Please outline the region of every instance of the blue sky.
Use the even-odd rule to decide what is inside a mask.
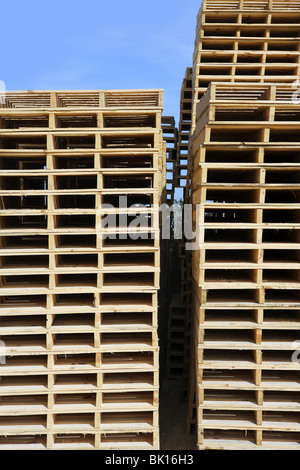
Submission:
[[[114,89],[163,88],[165,92],[164,115],[174,115],[178,124],[179,110],[180,90],[186,67],[191,66],[195,38],[196,16],[201,4],[201,0],[152,0],[148,2],[133,0],[124,1],[94,0],[77,1],[73,0],[54,0],[47,2],[32,0],[5,2],[1,5],[1,18],[2,54],[0,80],[4,81],[8,90],[49,89]]]

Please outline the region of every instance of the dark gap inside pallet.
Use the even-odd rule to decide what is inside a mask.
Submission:
[[[11,196],[13,195],[5,196],[0,196],[0,206],[2,210],[8,210],[12,209],[21,210],[35,209],[42,210],[47,210],[47,196],[38,196],[32,195],[34,196],[28,195],[22,196]]]
[[[60,254],[56,256],[56,267],[72,267],[74,268],[83,266],[86,267],[92,267],[97,268],[98,266],[98,254],[96,253],[94,254]]]
[[[291,303],[295,304],[300,303],[300,292],[295,289],[296,290],[290,289],[286,289],[266,288],[265,291],[265,299],[266,303]]]
[[[206,13],[205,16],[205,22],[208,23],[215,23],[219,24],[220,23],[224,24],[229,23],[237,23],[238,21],[238,17],[236,14],[230,15],[228,15],[222,14],[222,17],[218,16],[220,15],[215,15]]]
[[[112,294],[108,293],[103,293],[101,296],[101,305],[106,306],[110,305],[115,306],[122,305],[127,306],[134,305],[138,305],[139,307],[148,306],[152,306],[152,294],[146,293],[138,294],[134,293],[130,294],[118,293],[117,292]]]
[[[250,64],[252,63],[257,65],[258,64],[262,63],[262,55],[256,55],[258,54],[252,55],[250,53],[246,53],[242,55],[239,54],[237,57],[236,63],[239,64],[241,63]],[[272,62],[274,62],[273,60]]]
[[[282,24],[280,23],[287,24],[296,24],[300,22],[300,15],[293,11],[291,15],[289,17],[287,14],[279,15],[278,13],[274,13],[273,11],[271,18],[271,24]]]
[[[74,293],[72,294],[55,294],[54,297],[54,307],[72,306],[76,305],[82,307],[93,307],[94,305],[94,294],[85,293],[83,294]]]
[[[19,129],[26,128],[24,129],[31,128],[49,128],[49,120],[48,116],[39,116],[19,116],[5,117],[1,118],[1,129]]]
[[[72,215],[59,215],[55,216],[56,222],[56,228],[68,228],[66,227],[72,228],[70,227],[76,228],[83,227],[95,229],[95,215],[88,214],[84,214],[76,215],[78,214],[74,214]]]
[[[265,28],[259,29],[261,28],[254,28],[250,27],[248,28],[244,26],[242,26],[240,30],[240,37],[247,37],[262,38],[266,37],[266,30]]]
[[[66,169],[71,170],[90,169],[94,168],[94,158],[95,157],[86,155],[78,156],[74,156],[64,155],[62,156],[54,156],[54,168],[57,169]]]
[[[0,437],[0,445],[7,446],[12,446],[25,445],[31,447],[35,447],[40,449],[46,449],[47,447],[47,435],[42,435],[42,433],[39,435],[30,435],[14,436],[10,436]]]
[[[63,389],[68,386],[75,387],[81,388],[80,387],[86,388],[85,387],[97,388],[97,379],[96,374],[79,374],[73,373],[70,375],[62,373],[54,375],[54,384],[53,391],[56,391],[56,389]]]
[[[264,256],[263,261],[267,263],[275,263],[279,262],[284,263],[299,263],[300,259],[300,254],[299,250],[295,249],[291,250],[287,249],[283,250],[275,249],[273,250],[269,249],[265,249],[264,252]]]
[[[247,142],[259,142],[262,140],[261,135],[261,131],[254,129],[255,130],[243,129],[244,130],[228,129],[226,132],[213,129],[212,128],[210,142],[241,142],[239,143]],[[276,136],[279,140],[277,141],[282,141],[283,137],[289,138],[285,133],[280,134],[280,139],[278,135],[273,133],[272,137],[274,140]],[[298,134],[292,134],[295,140]],[[272,134],[272,129],[271,132]]]
[[[274,269],[264,269],[263,272],[263,281],[266,282],[279,282],[284,283],[288,282],[295,283],[299,282],[299,270],[291,270],[293,269],[285,270],[277,270],[273,268]]]
[[[253,67],[241,67],[237,66],[236,68],[235,75],[238,76],[250,76],[248,75],[259,76],[261,73],[261,68],[252,66]],[[261,120],[260,118],[259,120]]]
[[[205,242],[213,242],[218,243],[216,242],[227,243],[255,243],[256,235],[255,230],[245,229],[241,230],[237,229],[221,229],[205,229]]]
[[[96,367],[96,361],[95,354],[82,354],[64,353],[62,354],[58,354],[54,356],[54,363],[55,367],[78,367],[87,366]],[[89,347],[93,347],[93,341],[92,336],[88,337],[77,335],[77,337],[73,335],[65,335],[65,338],[60,336],[56,337],[54,345],[56,347],[61,347],[70,345],[74,348],[82,346]]]
[[[81,115],[73,116],[69,115],[65,116],[61,115],[62,116],[56,116],[56,127],[59,128],[96,128],[97,126],[97,116],[96,114],[92,114],[90,115]]]
[[[233,149],[227,150],[215,150],[206,150],[205,161],[208,163],[225,163],[223,162],[232,163],[255,163],[257,160],[257,155],[256,151],[248,150],[241,151]]]
[[[69,194],[67,195],[58,195],[54,196],[54,200],[55,208],[58,209],[95,209],[95,195],[87,195]]]
[[[68,175],[66,176],[55,176],[54,179],[55,188],[58,189],[65,189],[63,190],[72,189],[76,190],[87,189],[97,189],[97,175],[90,175],[86,176],[82,175]]]
[[[208,282],[255,282],[256,270],[240,269],[205,269],[205,281]]]
[[[299,130],[292,130],[288,129],[282,130],[271,129],[270,132],[270,137],[269,141],[272,142],[284,142],[288,143],[293,142],[300,142],[300,137]]]
[[[28,367],[39,368],[42,370],[47,368],[48,359],[46,355],[28,356],[25,355],[21,356],[10,356],[6,358],[6,366],[19,369],[20,368],[24,368]],[[38,346],[45,347],[45,342],[41,335],[39,341],[38,337],[35,341],[33,336],[26,341],[27,335],[24,338],[24,346]],[[7,344],[11,347],[15,347],[18,345],[18,341],[22,341],[22,336],[18,336],[17,338],[12,337],[11,341],[7,336]]]
[[[0,297],[0,308],[10,308],[39,307],[45,309],[46,307],[46,295],[27,295],[22,294],[18,295],[6,295]]]
[[[238,50],[243,51],[259,51],[263,50],[264,46],[264,42],[256,42],[252,41],[250,42],[246,41],[244,42],[239,40],[238,45]]]
[[[264,209],[263,214],[263,223],[286,224],[292,224],[299,223],[300,219],[300,215],[298,210],[296,209],[277,210],[275,209]]]
[[[266,121],[267,119],[266,110],[262,109],[246,109],[248,110],[240,109],[234,109],[230,110],[225,108],[225,109],[218,108],[215,113],[215,121],[239,121],[237,122],[246,121]]]
[[[265,76],[276,75],[276,76],[295,75],[297,76],[297,66],[293,67],[295,68],[287,67],[280,67],[280,69],[276,68],[269,66],[271,67],[266,66],[265,71]]]
[[[205,323],[209,324],[211,322],[217,322],[225,325],[229,319],[233,322],[256,322],[256,318],[257,312],[254,310],[223,310],[206,310],[205,315]]]
[[[286,65],[293,63],[297,64],[298,63],[298,59],[297,56],[294,56],[287,54],[282,57],[281,55],[272,54],[268,54],[266,57],[266,61],[267,65],[269,63],[275,64],[274,63],[278,64],[279,63],[283,63]]]
[[[3,176],[1,179],[1,186],[2,190],[19,190],[23,191],[32,190],[47,190],[48,184],[48,179],[44,177],[38,176],[34,176],[24,176],[20,177],[10,176]]]
[[[292,29],[294,28],[284,29],[277,28],[275,29],[271,28],[270,31],[270,38],[295,38],[299,37],[299,30],[298,28]]]
[[[235,362],[240,362],[254,365],[255,361],[253,351],[241,350],[224,350],[204,349],[204,362],[221,363],[225,363],[229,364]]]
[[[236,37],[236,29],[215,28],[206,26],[204,29],[203,33],[203,37],[227,37],[225,36],[232,37]]]
[[[129,433],[118,434],[114,433],[115,434],[105,434],[101,436],[101,439],[102,443],[107,444],[111,444],[118,443],[116,444],[131,443],[147,443],[151,445],[153,445],[153,434],[144,432],[142,434],[136,433],[131,433],[127,432]]]
[[[263,363],[268,364],[278,364],[283,363],[286,365],[291,365],[293,364],[292,360],[292,356],[293,352],[289,349],[285,351],[281,350],[263,350],[262,353]]]
[[[273,342],[279,343],[283,350],[284,348],[284,343],[292,343],[297,340],[298,335],[298,331],[296,329],[295,331],[291,330],[285,330],[283,326],[281,330],[269,330],[263,329],[262,332],[262,341],[267,343],[268,342],[272,343]],[[285,353],[289,351],[284,351]],[[289,348],[289,344],[288,347],[286,348]]]
[[[217,429],[204,429],[203,438],[204,438],[204,442],[209,441],[216,442],[220,441],[221,445],[225,445],[226,441],[230,444],[232,441],[232,445],[238,445],[235,443],[240,442],[241,444],[245,443],[249,443],[255,445],[256,443],[256,432],[248,429],[246,433],[245,430],[239,431],[235,430]]]
[[[46,150],[47,146],[46,137],[41,136],[37,137],[24,137],[20,136],[8,137],[9,136],[0,138],[0,148],[4,149],[27,150]]]
[[[102,197],[103,205],[113,206],[111,208],[133,208],[146,207],[150,207],[153,202],[153,194],[134,194],[126,193],[125,195],[115,194],[104,194]]]
[[[65,235],[56,235],[55,237],[56,243],[56,247],[59,248],[96,248],[96,235],[85,234],[75,235],[71,235],[67,234]]]
[[[256,219],[256,215],[255,211],[251,210],[231,209],[207,209],[205,213],[205,223],[210,223],[214,222],[219,223],[255,223]]]
[[[68,136],[64,137],[55,137],[54,144],[55,142],[55,148],[58,149],[83,149],[88,148],[94,149],[95,147],[95,137],[93,136]]]
[[[299,243],[300,237],[300,232],[296,229],[291,229],[293,228],[289,229],[264,229],[263,232],[263,243],[271,243],[275,245],[275,244],[280,243]]]
[[[230,203],[253,203],[258,202],[259,198],[259,191],[250,188],[244,189],[239,190],[226,188],[226,190],[216,189],[207,189],[206,194],[206,202],[209,203],[223,204]],[[228,210],[226,207],[226,211]]]
[[[234,50],[234,42],[228,42],[216,41],[214,42],[203,39],[202,44],[202,49],[205,50],[226,50],[224,51]]]
[[[300,180],[300,174],[299,170],[296,168],[292,170],[288,170],[282,169],[281,170],[275,169],[267,169],[266,172],[266,184],[278,184],[282,185],[291,184],[296,183],[294,184],[299,184]]]
[[[129,188],[153,188],[153,175],[118,175],[112,176],[108,175],[104,175],[103,181],[103,185],[104,189]]]
[[[266,192],[265,199],[265,203],[278,204],[294,204],[299,203],[300,197],[300,191],[296,189],[290,190],[283,189],[281,190],[271,189],[267,189]]]
[[[282,322],[290,323],[291,325],[295,324],[299,324],[300,320],[300,314],[299,310],[291,310],[293,309],[285,310],[269,310],[265,309],[264,312],[264,322],[265,324],[272,323],[276,323],[280,324]]]
[[[122,373],[118,372],[114,373],[108,373],[104,372],[103,377],[103,385],[106,386],[120,385],[121,386],[127,384],[134,384],[136,385],[141,384],[141,386],[154,386],[153,379],[153,372],[146,373],[136,372],[129,372],[131,373],[126,372]]]
[[[39,216],[34,216],[26,215],[24,216],[2,216],[1,222],[2,226],[2,229],[29,229],[33,228],[41,229],[39,228],[46,229],[47,227],[47,216],[43,215]]]
[[[35,315],[31,316],[26,314],[26,325],[24,325],[24,315],[11,315],[9,316],[0,317],[0,324],[1,328],[13,328],[17,329],[19,328],[24,329],[37,328],[41,328],[46,329],[46,316],[42,315]]]
[[[114,326],[118,327],[119,325],[133,327],[139,325],[147,327],[152,326],[153,322],[151,313],[119,313],[121,314],[113,313],[103,313],[102,316],[102,322],[101,322],[103,326],[110,326],[114,327]]]
[[[208,263],[221,263],[225,262],[251,263],[256,261],[258,256],[257,250],[250,250],[242,249],[244,250],[238,249],[239,250],[232,249],[228,250],[222,249],[206,249],[205,254],[206,256],[205,261]]]
[[[255,289],[243,289],[243,290],[239,289],[213,289],[215,290],[210,289],[207,293],[207,303],[213,303],[215,302],[220,303],[235,303],[233,304],[245,302],[256,303],[257,301],[257,293]]]
[[[119,149],[124,148],[154,148],[154,139],[153,135],[135,136],[129,136],[123,135],[125,136],[114,135],[116,136],[102,136],[102,148],[115,148]]]
[[[251,24],[257,24],[261,23],[266,24],[268,21],[268,16],[265,14],[243,14],[242,17],[242,23]]]
[[[89,274],[85,273],[83,274],[58,274],[56,284],[58,288],[61,287],[81,286],[85,286],[96,287],[97,285],[97,274]]]
[[[1,256],[0,261],[2,269],[9,268],[27,267],[27,269],[34,268],[49,268],[49,255],[23,255],[21,256]]]
[[[290,52],[297,51],[298,49],[298,42],[282,41],[278,42],[274,41],[270,42],[268,42],[268,50],[271,51],[285,51]]]
[[[104,273],[103,278],[103,286],[124,286],[137,285],[154,286],[154,273],[138,273],[140,274],[132,273]]]
[[[125,266],[139,266],[139,265],[143,266],[154,267],[154,253],[118,253],[116,254],[104,254],[104,267]]]
[[[109,214],[102,217],[102,227],[105,228],[106,226],[111,229],[114,228],[120,229],[133,228],[139,227],[140,228],[153,228],[153,220],[152,214],[143,213],[138,215],[126,214]],[[115,238],[115,234],[111,234],[111,238]],[[138,233],[132,235],[138,236]]]
[[[6,170],[44,170],[46,167],[46,157],[23,156],[12,156],[6,157],[1,157],[0,164],[1,169]]]
[[[60,314],[55,316],[52,323],[52,326],[55,330],[56,327],[64,328],[77,327],[80,329],[81,327],[86,328],[86,327],[90,328],[94,328],[95,324],[95,313],[67,313],[65,314]],[[57,303],[56,306],[60,306]],[[92,306],[92,303],[89,304]],[[72,298],[73,300],[73,295]]]

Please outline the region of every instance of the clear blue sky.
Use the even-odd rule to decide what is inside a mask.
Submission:
[[[196,16],[201,4],[201,0],[152,0],[147,2],[140,0],[116,1],[88,0],[83,1],[69,0],[53,0],[49,3],[37,0],[3,2],[1,6],[1,29],[2,43],[0,80],[4,81],[8,90],[49,89],[108,89],[163,88],[165,92],[165,115],[174,115],[178,124],[179,110],[180,90],[186,67],[191,66],[195,38]]]

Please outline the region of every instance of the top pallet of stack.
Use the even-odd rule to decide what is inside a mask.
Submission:
[[[266,11],[270,10],[283,11],[300,11],[300,2],[297,0],[286,0],[282,1],[278,0],[259,0],[255,1],[247,0],[203,0],[202,6],[199,13],[200,15],[203,9],[210,10],[225,10],[225,9],[230,11],[235,10],[251,10]]]
[[[144,108],[163,107],[163,90],[125,90],[85,91],[78,91],[9,91],[0,93],[0,108],[46,108],[53,107],[66,108],[75,108],[82,107],[87,108],[124,107],[129,108],[134,107],[135,109],[139,107]]]

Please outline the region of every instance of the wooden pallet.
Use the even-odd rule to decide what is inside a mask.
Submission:
[[[289,266],[285,259],[275,261],[272,252],[275,242],[289,257],[298,249],[296,201],[292,200],[294,211],[284,213],[290,216],[291,227],[285,223],[275,229],[275,221],[280,209],[288,209],[290,200],[284,205],[280,197],[285,194],[281,186],[272,181],[272,176],[284,175],[287,185],[290,180],[295,183],[293,191],[297,190],[297,182],[291,176],[298,162],[296,144],[287,153],[286,142],[294,141],[296,130],[283,142],[279,142],[288,127],[277,125],[290,123],[297,130],[297,113],[289,118],[291,111],[279,110],[279,104],[290,100],[297,91],[296,81],[300,77],[298,28],[300,7],[299,1],[280,2],[273,0],[252,2],[235,0],[229,1],[206,0],[198,12],[193,66],[192,103],[190,142],[187,163],[185,201],[197,204],[205,200],[206,213],[202,208],[200,228],[207,227],[200,237],[201,254],[194,254],[193,270],[196,284],[192,292],[198,292],[200,303],[206,309],[238,309],[254,308],[266,302],[269,309],[289,306],[292,310],[298,305],[297,292],[298,282],[291,279],[289,292],[274,288],[275,279],[269,279],[275,262],[286,274]],[[219,435],[214,442],[213,435],[214,431],[204,439],[200,428],[199,448],[235,448],[242,437]],[[221,112],[212,106],[207,114],[198,115],[207,109],[205,92],[212,81],[218,82],[219,96],[224,105]],[[244,100],[244,111],[257,100],[268,104],[265,116],[262,106],[256,115],[255,105],[249,111],[248,119],[238,114],[239,100]],[[240,275],[226,278],[228,263],[233,264],[233,270],[241,265],[240,257],[244,263]],[[291,83],[291,88],[268,87],[260,92],[258,84]],[[240,140],[236,134],[231,140],[230,134],[239,123],[239,119],[251,125],[240,129]],[[230,220],[238,201],[240,202],[238,215],[243,223],[236,229],[235,220]],[[287,155],[288,168],[275,170],[283,154]],[[230,186],[229,198],[233,197],[227,207],[223,204],[222,193]],[[286,440],[277,434],[274,445],[270,435],[268,439],[271,448]],[[231,92],[226,85],[222,90],[222,82],[232,83]],[[244,179],[245,172],[253,171],[252,177]],[[254,132],[249,131],[254,122],[258,125]],[[271,100],[276,102],[276,112],[270,105]],[[223,220],[224,207],[229,220]],[[196,117],[198,100],[202,103]],[[291,228],[292,232],[290,239],[285,239]],[[297,268],[293,263],[291,277]],[[267,259],[261,258],[265,248]],[[224,240],[229,246],[224,252]],[[220,289],[214,289],[216,279]],[[224,161],[228,170],[224,174]],[[266,224],[273,221],[274,227]],[[212,134],[211,122],[215,126]],[[245,191],[247,181],[249,192]],[[263,93],[273,93],[267,97]],[[191,143],[196,151],[192,152]],[[222,200],[217,204],[219,195]],[[216,228],[217,220],[221,224]],[[287,447],[293,445],[287,441]]]
[[[160,253],[158,204],[164,201],[166,171],[165,162],[165,146],[161,125],[162,91],[106,91],[8,92],[0,111],[0,176],[1,180],[0,207],[0,334],[6,348],[6,363],[0,365],[0,449],[159,449],[158,398],[159,388],[158,305],[157,298],[160,281]],[[140,224],[134,223],[137,216],[141,218]]]
[[[199,14],[200,15],[202,10],[229,10],[254,11],[258,12],[263,11],[275,11],[279,10],[280,12],[291,13],[300,11],[300,6],[298,0],[288,0],[286,1],[278,0],[216,0],[203,0],[201,8]]]

